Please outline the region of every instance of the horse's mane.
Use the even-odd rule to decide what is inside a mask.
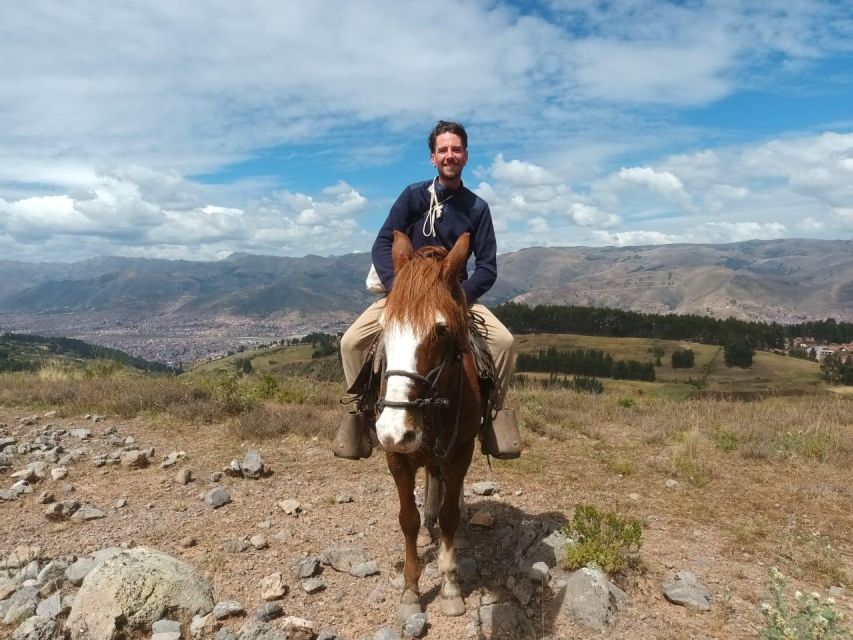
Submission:
[[[457,336],[464,336],[464,329],[466,325],[466,307],[460,282],[456,278],[449,284],[442,274],[442,264],[448,253],[447,248],[427,246],[418,249],[396,274],[392,290],[387,299],[385,309],[386,321],[409,322],[417,333],[431,332],[435,325],[436,312],[440,312],[446,320],[449,330]]]

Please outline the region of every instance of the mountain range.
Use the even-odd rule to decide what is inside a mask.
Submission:
[[[530,248],[498,256],[499,280],[483,301],[488,305],[510,300],[532,304],[569,304],[612,307],[650,312],[696,313],[722,317],[788,322],[831,317],[847,321],[853,320],[853,241],[834,240],[786,239],[714,245],[685,244],[626,247],[600,247]],[[26,263],[0,260],[0,314],[108,313],[125,317],[140,314],[179,314],[186,317],[226,316],[272,320],[283,317],[341,317],[358,313],[372,300],[363,285],[371,261],[367,253],[328,257],[311,255],[299,258],[234,254],[223,260],[210,262],[112,257],[95,258],[74,263]]]

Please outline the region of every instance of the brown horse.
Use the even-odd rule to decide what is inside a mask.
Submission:
[[[469,234],[463,234],[449,252],[444,248],[424,247],[415,252],[406,234],[395,232],[392,250],[395,279],[380,322],[383,327],[387,367],[379,405],[381,412],[376,423],[377,436],[396,484],[400,501],[399,521],[405,539],[404,590],[399,609],[399,617],[404,619],[421,610],[418,581],[421,573],[417,549],[419,529],[423,537],[438,520],[441,534],[438,561],[441,578],[441,609],[448,616],[462,615],[466,609],[457,577],[454,544],[461,511],[463,481],[470,464],[483,410],[476,368],[468,346],[467,306],[459,278],[468,258]],[[414,495],[416,470],[426,466],[427,476],[423,530]]]

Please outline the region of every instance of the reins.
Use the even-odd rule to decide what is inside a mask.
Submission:
[[[428,395],[404,401],[390,401],[380,397],[377,402],[377,408],[380,413],[385,407],[403,409],[419,409],[427,412],[432,424],[434,437],[433,454],[443,475],[447,460],[447,453],[452,450],[457,438],[461,411],[461,402],[463,386],[462,363],[462,353],[457,345],[445,358],[440,365],[424,375],[415,372],[403,370],[386,370],[383,374],[384,381],[393,376],[400,376],[409,378],[428,387]],[[455,360],[454,379],[457,383],[457,391],[456,408],[452,431],[448,443],[444,443],[444,426],[442,418],[442,410],[450,407],[450,398],[439,397],[438,384],[442,373],[451,359]]]

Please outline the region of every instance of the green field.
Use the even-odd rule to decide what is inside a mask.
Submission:
[[[283,366],[295,363],[311,361],[313,348],[312,344],[300,344],[298,345],[267,347],[256,350],[241,352],[215,360],[202,362],[194,366],[184,374],[191,377],[217,375],[236,371],[238,361],[249,358],[252,364],[253,371],[259,374],[270,374],[274,375],[280,373]]]
[[[725,367],[721,346],[643,338],[622,338],[587,336],[568,334],[533,334],[515,336],[518,352],[533,352],[550,347],[561,349],[597,349],[607,352],[615,359],[654,362],[654,348],[663,349],[662,366],[655,367],[656,383],[604,379],[605,390],[639,390],[645,393],[664,394],[677,399],[699,394],[732,396],[748,399],[757,395],[803,395],[826,392],[827,387],[817,363],[766,352],[757,352],[752,367],[747,369]],[[693,349],[695,356],[694,367],[687,369],[672,369],[671,364],[671,353],[677,349]]]

